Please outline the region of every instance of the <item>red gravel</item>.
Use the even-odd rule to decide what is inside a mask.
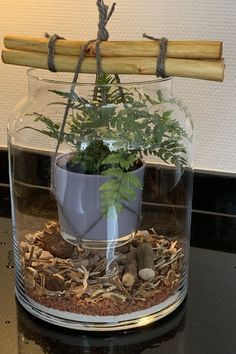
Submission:
[[[93,303],[88,303],[84,300],[79,300],[73,295],[66,297],[56,297],[51,298],[44,295],[40,296],[34,291],[28,294],[32,298],[37,302],[47,307],[52,308],[59,310],[64,311],[87,315],[110,316],[119,315],[129,313],[146,309],[161,303],[170,297],[174,292],[178,286],[173,287],[175,288],[169,288],[165,287],[161,288],[161,292],[153,295],[146,298],[146,301],[138,300],[133,300],[131,303],[128,299],[125,303],[115,299],[104,299],[98,300]]]

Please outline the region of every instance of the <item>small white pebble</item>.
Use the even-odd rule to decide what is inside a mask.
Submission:
[[[149,268],[144,268],[140,270],[139,273],[139,277],[142,279],[147,281],[153,279],[155,277],[155,273],[153,269]]]

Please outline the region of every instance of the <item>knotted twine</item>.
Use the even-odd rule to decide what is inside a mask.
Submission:
[[[51,36],[46,32],[45,35],[46,38],[49,38],[48,47],[48,54],[47,61],[48,69],[53,72],[56,72],[55,64],[54,60],[55,52],[55,44],[58,39],[65,39],[65,38],[60,36],[56,34],[55,34]]]
[[[144,33],[143,36],[145,38],[159,42],[159,55],[157,58],[156,71],[156,75],[157,77],[160,76],[163,78],[169,77],[167,75],[166,77],[165,66],[165,62],[167,49],[168,43],[168,39],[165,37],[159,38],[161,39],[151,36],[150,36]]]

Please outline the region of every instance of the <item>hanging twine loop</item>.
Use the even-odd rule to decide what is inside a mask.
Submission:
[[[81,71],[81,66],[87,51],[89,47],[92,43],[95,43],[97,72],[96,73],[96,83],[98,83],[100,78],[103,73],[101,59],[100,42],[109,40],[109,33],[106,28],[106,26],[113,13],[115,9],[116,3],[113,3],[111,9],[106,5],[105,5],[103,0],[97,0],[97,5],[99,13],[99,17],[97,37],[95,40],[91,40],[86,42],[83,46],[77,62],[76,68],[73,79],[71,84],[69,97],[67,102],[63,116],[62,123],[60,129],[52,166],[52,172],[51,191],[56,200],[56,195],[55,190],[56,186],[55,183],[54,166],[58,152],[60,144],[64,139],[64,134],[66,123],[71,105],[73,94],[75,90],[78,78]],[[55,44],[58,39],[65,39],[55,34],[51,36],[47,34],[45,36],[49,38],[48,47],[48,67],[50,71],[56,72],[54,60],[55,52]],[[69,220],[66,220],[70,226],[73,231],[77,236],[80,242],[85,235],[97,224],[102,217],[102,214],[95,222],[83,235],[79,235],[75,230],[73,230],[73,226],[69,223]],[[101,90],[102,103],[104,106],[107,102],[106,96],[103,90]],[[98,87],[99,86],[95,85],[94,94],[94,100],[96,100]],[[123,98],[125,105],[125,100],[123,91],[121,86],[118,87],[120,93]],[[118,84],[120,84],[120,80],[118,74],[116,74],[115,77]],[[63,212],[62,208],[59,205],[59,207],[64,218],[67,219]],[[136,214],[131,208],[130,211]]]
[[[66,123],[68,117],[73,95],[81,69],[82,62],[89,47],[92,43],[95,43],[96,57],[97,69],[96,80],[96,84],[103,73],[101,58],[100,45],[101,41],[106,41],[109,37],[109,33],[106,28],[106,26],[114,11],[116,5],[114,2],[109,12],[109,7],[105,5],[103,0],[97,0],[97,5],[99,13],[99,18],[98,27],[97,38],[94,40],[87,41],[83,46],[77,63],[75,72],[71,86],[70,90],[70,94],[66,105],[61,125],[54,157],[54,161],[52,166],[55,164],[56,156],[57,156],[60,144],[64,139],[64,134]],[[54,63],[55,47],[56,40],[62,37],[54,35],[49,37],[48,48],[48,68],[52,71],[56,71]],[[55,184],[54,168],[52,167],[52,176],[51,191],[56,199],[56,194],[54,190]],[[100,216],[96,221],[83,235],[79,235],[74,231],[77,235],[80,241],[80,242],[86,233],[98,223],[102,216]],[[102,104],[106,104],[106,97],[103,91],[101,91],[102,100]],[[94,100],[96,100],[98,87],[95,85],[94,96]],[[117,74],[116,76],[117,82],[119,82],[119,78]],[[61,208],[61,212],[63,215],[63,211]],[[73,229],[72,225],[69,226],[74,230]],[[68,220],[66,221],[70,224]]]
[[[83,46],[81,52],[79,56],[71,86],[70,93],[64,113],[60,130],[57,144],[55,152],[55,158],[56,158],[59,148],[61,142],[63,141],[66,122],[69,114],[70,106],[72,100],[71,98],[73,95],[79,75],[81,71],[81,66],[84,59],[86,53],[89,47],[94,42],[96,46],[96,55],[97,69],[96,82],[103,73],[101,61],[100,42],[109,38],[109,34],[106,28],[106,26],[113,13],[115,9],[115,4],[114,2],[109,12],[109,6],[105,5],[103,0],[97,0],[97,5],[99,13],[99,19],[98,28],[97,39],[87,41]],[[65,39],[57,35],[50,36],[46,33],[45,36],[50,38],[48,44],[48,61],[49,65],[48,66],[49,70],[56,71],[54,62],[55,50],[55,44],[58,38]],[[102,94],[102,98],[104,105],[106,100],[106,99]],[[94,94],[96,99],[96,89]],[[52,176],[52,181],[54,180],[54,176]]]
[[[145,38],[159,42],[159,55],[157,58],[156,70],[156,74],[157,78],[159,76],[163,78],[167,78],[168,76],[166,75],[165,68],[165,63],[167,48],[168,44],[168,40],[166,37],[162,37],[161,39],[150,36],[144,33],[143,36]]]

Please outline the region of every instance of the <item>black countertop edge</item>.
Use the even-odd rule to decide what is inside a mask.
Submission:
[[[201,211],[221,213],[222,214],[227,214],[236,215],[236,175],[214,171],[196,170],[194,174],[193,203],[193,209]],[[45,186],[49,186],[48,175],[48,171],[50,171],[50,157],[42,154],[30,152],[23,152],[28,156],[21,156],[21,163],[28,163],[36,165],[35,172],[37,175],[38,184]],[[8,155],[6,150],[0,149],[0,184],[9,184],[8,165]]]

